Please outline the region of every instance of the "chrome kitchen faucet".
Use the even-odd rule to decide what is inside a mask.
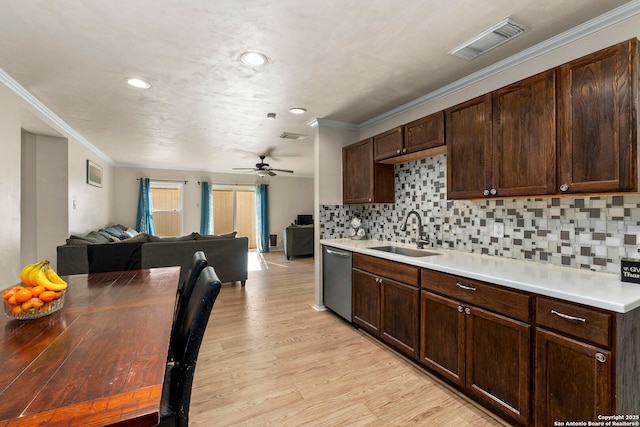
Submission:
[[[417,217],[418,221],[418,226],[416,242],[418,249],[423,249],[425,244],[429,244],[429,240],[428,235],[423,234],[423,229],[422,220],[420,214],[415,210],[411,210],[407,215],[403,224],[401,227],[401,231],[406,231],[409,217],[413,214]]]

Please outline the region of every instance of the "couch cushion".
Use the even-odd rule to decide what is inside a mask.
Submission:
[[[196,233],[191,233],[191,234],[179,237],[176,238],[177,241],[188,241],[195,240],[194,234]]]
[[[162,237],[151,235],[149,235],[149,242],[172,242],[177,241],[177,237]]]
[[[232,232],[223,234],[215,235],[203,235],[199,233],[193,233],[195,241],[196,240],[209,240],[216,239],[235,238],[237,234],[236,230]]]

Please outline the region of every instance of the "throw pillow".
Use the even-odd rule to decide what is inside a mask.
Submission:
[[[140,233],[136,235],[136,236],[128,238],[122,242],[130,242],[132,243],[137,242],[141,242],[145,243],[150,241],[149,236],[147,233]]]
[[[196,233],[192,233],[190,234],[185,236],[177,237],[176,241],[188,241],[195,240],[194,234]]]
[[[162,237],[149,235],[149,242],[162,242],[173,241],[177,241],[177,237]]]
[[[139,234],[138,231],[135,230],[131,228],[129,228],[123,232],[126,234],[130,237],[134,237]]]

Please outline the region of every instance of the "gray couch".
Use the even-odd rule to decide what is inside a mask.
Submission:
[[[291,260],[291,257],[300,256],[314,255],[314,225],[292,225],[285,228],[284,233],[284,249],[286,258]]]
[[[91,243],[91,239],[83,244],[78,236],[71,236],[66,245],[57,246],[57,271],[59,275],[78,274],[106,271],[173,266],[181,266],[180,282],[185,279],[193,254],[199,250],[204,251],[209,264],[213,266],[222,283],[240,281],[243,287],[247,280],[248,237],[210,236],[193,233],[179,238],[161,238],[140,234],[119,242]]]

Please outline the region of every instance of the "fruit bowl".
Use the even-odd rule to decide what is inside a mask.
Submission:
[[[61,309],[64,305],[64,300],[66,289],[58,292],[53,292],[54,295],[41,293],[38,297],[34,296],[25,302],[17,303],[13,300],[13,305],[3,298],[3,302],[5,310],[5,314],[11,319],[26,320],[40,318],[51,314]],[[30,289],[32,288],[16,286],[11,288],[5,289],[3,293],[12,289]]]

